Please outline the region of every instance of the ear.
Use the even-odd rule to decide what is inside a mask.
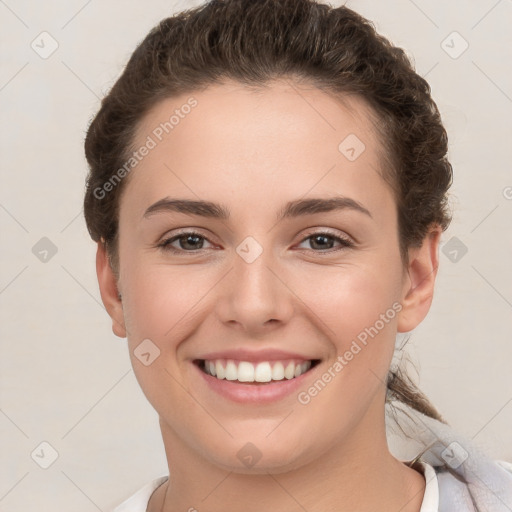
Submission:
[[[112,320],[112,329],[115,335],[122,338],[126,337],[126,330],[124,318],[123,308],[116,280],[108,258],[107,252],[104,243],[98,242],[96,258],[96,270],[102,301],[108,313]]]
[[[435,279],[437,275],[439,260],[438,250],[442,230],[440,226],[433,225],[424,239],[421,247],[409,249],[409,264],[404,273],[404,281],[401,300],[402,308],[398,315],[397,328],[398,332],[408,332],[413,330],[426,316],[430,308],[433,298]]]

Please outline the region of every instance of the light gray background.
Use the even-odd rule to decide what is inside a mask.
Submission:
[[[156,415],[141,392],[131,369],[125,340],[113,336],[110,319],[102,306],[95,273],[95,246],[88,236],[81,211],[86,170],[82,143],[88,123],[137,44],[160,19],[200,2],[94,0],[48,1],[0,0],[2,68],[0,72],[1,136],[1,170],[0,215],[1,241],[0,294],[1,372],[0,451],[3,463],[0,484],[0,511],[106,511],[153,478],[165,473],[167,468]],[[353,0],[346,4],[373,20],[380,31],[413,56],[418,72],[428,78],[449,134],[456,182],[451,193],[455,219],[443,238],[443,245],[456,236],[469,250],[454,262],[442,251],[436,293],[430,315],[413,334],[409,351],[420,368],[420,385],[456,429],[479,444],[495,458],[512,461],[512,344],[511,340],[512,300],[512,198],[511,147],[512,87],[511,0],[408,0],[386,1]],[[31,250],[45,236],[57,247],[57,253],[43,262]],[[39,52],[48,51],[51,42],[40,33],[47,30],[60,46],[46,60],[30,47],[34,39]],[[51,451],[42,441],[49,443],[59,456],[47,470],[38,465],[50,461]],[[457,31],[470,46],[458,59],[448,55],[459,53],[464,42],[451,32]]]

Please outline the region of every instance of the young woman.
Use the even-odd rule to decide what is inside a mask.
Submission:
[[[115,510],[119,512],[234,511],[350,511],[411,512],[512,510],[512,465],[489,459],[454,433],[394,361],[401,333],[411,332],[429,313],[437,271],[440,236],[450,223],[447,196],[453,173],[447,158],[447,137],[427,83],[415,73],[403,51],[378,34],[369,22],[346,7],[334,8],[307,0],[217,0],[162,21],[139,45],[88,130],[85,148],[90,168],[84,206],[89,233],[98,244],[97,271],[102,298],[117,336],[127,337],[134,371],[143,391],[158,414],[170,472],[147,485]],[[408,433],[425,447],[413,460],[400,461],[389,452],[386,434],[386,403],[404,407],[416,424]]]

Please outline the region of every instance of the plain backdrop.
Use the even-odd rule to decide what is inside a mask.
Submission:
[[[126,341],[113,335],[110,320],[102,305],[95,274],[95,245],[88,236],[81,210],[87,166],[83,154],[84,133],[104,94],[110,89],[139,40],[162,18],[201,2],[94,0],[45,1],[0,0],[2,66],[0,73],[1,135],[0,372],[0,450],[2,461],[0,484],[0,511],[71,510],[78,512],[107,511],[150,480],[168,471],[156,415],[140,390],[130,365]],[[413,333],[408,350],[419,369],[419,384],[454,428],[484,448],[494,458],[512,461],[512,257],[512,146],[511,0],[408,0],[386,1],[352,0],[347,5],[374,21],[379,31],[407,50],[420,74],[428,79],[448,131],[455,180],[451,195],[455,218],[448,231],[443,234],[436,294],[428,317]]]

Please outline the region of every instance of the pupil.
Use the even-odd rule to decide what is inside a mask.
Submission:
[[[315,244],[317,240],[323,240],[324,242],[330,238],[329,236],[323,235],[318,235],[313,238]],[[320,244],[319,244],[321,248],[325,248],[326,246],[326,244],[321,242]],[[327,245],[332,245],[327,242]]]
[[[186,242],[184,243],[186,244],[190,244],[188,243],[192,240],[196,242],[200,239],[200,237],[196,235],[189,235],[185,237]],[[191,243],[193,249],[194,248],[198,248],[194,246],[194,242]]]

